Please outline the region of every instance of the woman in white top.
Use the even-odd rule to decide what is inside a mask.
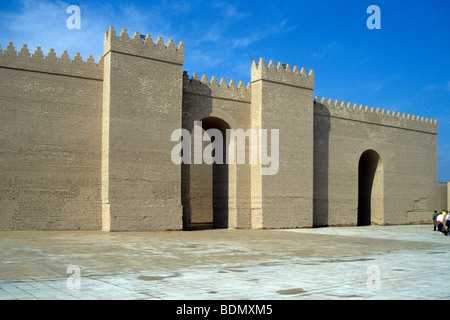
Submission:
[[[444,216],[442,213],[438,215],[436,219],[438,223],[438,231],[442,232],[443,230],[443,226]]]

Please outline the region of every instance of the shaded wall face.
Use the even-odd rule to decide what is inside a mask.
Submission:
[[[329,206],[329,160],[329,146],[330,122],[331,120],[327,109],[321,105],[315,105],[315,108],[320,108],[322,114],[314,114],[314,142],[313,161],[314,165],[313,174],[313,226],[328,226]]]
[[[448,190],[448,183],[446,182],[441,182],[437,183],[438,194],[438,198],[437,203],[435,210],[439,212],[443,210],[449,210],[448,199],[448,195],[450,195],[450,194]]]
[[[213,227],[213,173],[212,166],[206,163],[198,164],[194,164],[191,161],[191,165],[187,165],[187,177],[189,185],[189,191],[187,203],[190,207],[191,214],[190,217],[190,223],[192,227],[199,226],[197,225]],[[202,145],[206,146],[206,142]]]

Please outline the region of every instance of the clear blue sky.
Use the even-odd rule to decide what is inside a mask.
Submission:
[[[41,46],[45,54],[53,47],[58,56],[66,49],[72,58],[79,51],[84,59],[91,53],[97,62],[101,55],[104,32],[112,25],[119,31],[125,27],[131,36],[136,30],[143,34],[151,34],[153,39],[162,36],[166,42],[171,37],[177,45],[181,41],[185,42],[185,69],[191,75],[195,72],[229,80],[249,82],[251,62],[262,57],[267,61],[272,60],[315,70],[315,95],[439,120],[438,156],[438,181],[450,181],[450,0],[408,1],[383,0],[249,1],[218,1],[212,0],[168,1],[110,1],[106,2],[76,1],[69,2],[57,1],[12,0],[1,4],[0,17],[0,45],[3,50],[11,40],[18,51],[25,42],[32,53],[36,46]],[[81,10],[81,30],[67,29],[66,21],[70,15],[65,11],[69,5],[78,5]],[[366,11],[371,4],[381,8],[381,30],[369,30],[365,24],[370,15]]]

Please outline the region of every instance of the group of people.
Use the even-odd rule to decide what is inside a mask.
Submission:
[[[443,233],[445,236],[450,235],[450,216],[449,211],[442,210],[440,213],[435,210],[433,216],[434,227],[434,231],[438,231]]]

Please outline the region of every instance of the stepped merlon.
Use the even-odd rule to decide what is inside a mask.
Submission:
[[[303,66],[300,70],[298,66],[296,66],[292,69],[290,64],[284,64],[280,62],[275,66],[274,60],[270,60],[269,64],[267,66],[263,58],[260,58],[259,63],[255,60],[252,65],[251,70],[251,76],[252,82],[264,79],[269,81],[281,83],[289,85],[296,86],[308,89],[314,89],[314,71],[310,70],[308,74]]]
[[[320,99],[317,95],[314,100],[315,104],[315,112],[319,114],[326,114],[330,116],[346,119],[364,121],[373,123],[377,123],[406,128],[414,130],[427,131],[433,133],[437,133],[438,122],[437,119],[432,119],[421,116],[412,115],[404,113],[367,106],[360,104],[330,99],[323,97]],[[323,109],[324,106],[326,110]]]
[[[123,53],[166,62],[183,65],[184,61],[184,42],[180,42],[178,46],[174,44],[173,39],[169,39],[166,47],[162,38],[163,37],[158,37],[155,44],[148,33],[144,38],[139,32],[135,32],[131,40],[126,29],[123,28],[118,38],[114,27],[110,27],[109,31],[105,31],[104,44],[104,52],[105,56],[110,51]]]
[[[95,63],[93,56],[89,55],[85,62],[78,51],[71,60],[68,53],[65,49],[59,58],[57,56],[54,49],[50,48],[49,52],[45,56],[40,46],[36,47],[32,54],[26,44],[22,45],[21,49],[17,52],[12,42],[10,42],[4,51],[0,49],[0,66],[22,70],[36,71],[45,73],[56,74],[101,80],[103,79],[103,57],[100,57],[98,63]]]
[[[247,84],[247,88],[242,80],[236,85],[235,79],[231,79],[228,84],[225,78],[221,78],[220,82],[218,81],[216,76],[212,76],[209,81],[207,75],[203,75],[200,80],[197,73],[194,73],[190,79],[189,77],[186,71],[183,74],[183,91],[187,93],[195,94],[239,101],[250,102],[250,84]]]

